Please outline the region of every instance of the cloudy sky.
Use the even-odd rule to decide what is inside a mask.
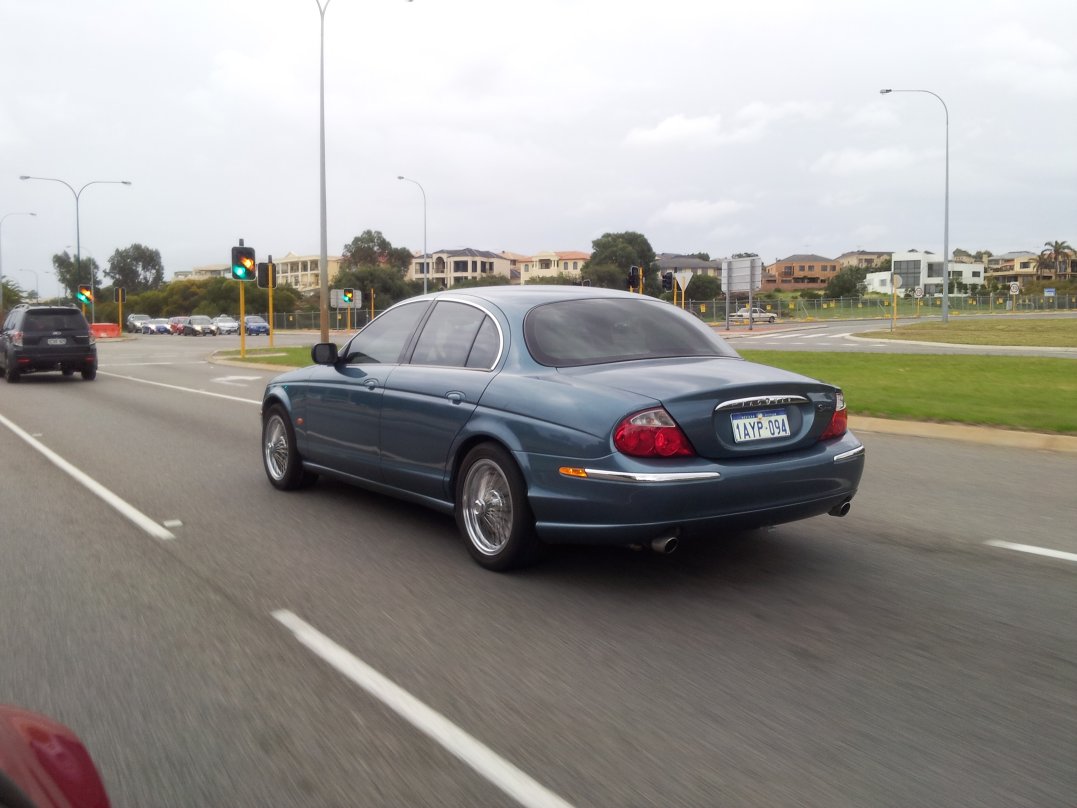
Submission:
[[[926,93],[878,94],[880,88],[933,90],[950,108],[950,248],[1038,251],[1046,240],[1077,240],[1077,4],[1069,0],[764,0],[738,3],[714,0],[331,0],[325,16],[328,234],[331,255],[366,228],[380,230],[396,246],[423,249],[423,205],[421,191],[396,175],[415,178],[426,190],[429,249],[468,247],[498,251],[585,250],[604,232],[639,230],[658,252],[758,253],[767,261],[806,251],[832,257],[848,250],[942,249],[946,118],[941,103]],[[80,206],[82,252],[104,264],[114,250],[137,242],[160,250],[167,273],[228,260],[229,248],[241,236],[263,256],[319,253],[319,11],[313,0],[0,0],[0,215],[31,210],[37,217],[9,216],[1,229],[3,274],[28,289],[37,270],[44,295],[56,294],[50,256],[75,243],[75,195],[57,182],[19,181],[22,174],[63,179],[76,189],[95,180],[131,180],[132,186],[94,185],[83,191]]]

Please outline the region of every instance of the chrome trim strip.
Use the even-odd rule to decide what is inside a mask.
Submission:
[[[725,401],[715,407],[716,412],[738,409],[746,409],[789,404],[804,404],[809,403],[808,398],[798,395],[766,395]]]
[[[583,469],[588,477],[576,479],[594,479],[611,481],[648,483],[683,482],[718,479],[721,473],[715,472],[654,473],[636,473],[589,469]]]
[[[865,447],[862,444],[854,449],[836,455],[833,459],[835,463],[838,463],[846,461],[865,453]]]

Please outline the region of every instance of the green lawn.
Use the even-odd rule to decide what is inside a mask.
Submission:
[[[820,353],[740,350],[746,359],[808,375],[838,385],[844,390],[850,413],[887,418],[982,425],[1032,431],[1077,434],[1077,361],[1059,358],[954,356],[942,355]]]
[[[311,357],[311,346],[297,346],[295,347],[284,347],[247,349],[245,358],[241,358],[239,350],[219,351],[215,353],[215,357],[236,361],[245,361],[258,364],[281,365],[282,369],[294,367],[302,367],[312,364]]]
[[[861,336],[883,339],[895,339],[964,344],[988,345],[1060,347],[1077,348],[1077,318],[1045,318],[950,320],[947,324],[937,321],[898,326],[891,335],[888,329],[862,333]]]

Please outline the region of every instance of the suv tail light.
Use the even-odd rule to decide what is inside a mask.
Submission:
[[[11,333],[11,341],[13,346],[18,347],[23,347],[23,331],[15,331]]]
[[[615,447],[624,454],[637,457],[655,457],[694,456],[695,452],[687,438],[676,423],[664,408],[659,407],[640,412],[626,417],[616,427],[613,438]]]
[[[840,437],[846,433],[848,419],[846,406],[843,392],[839,390],[836,394],[835,409],[830,422],[819,438],[820,441],[827,440]]]

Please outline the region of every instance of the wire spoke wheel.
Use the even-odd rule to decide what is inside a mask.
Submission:
[[[467,541],[470,554],[481,565],[492,570],[505,570],[527,564],[537,555],[540,545],[534,531],[534,519],[529,506],[525,481],[512,456],[503,448],[494,444],[482,444],[472,449],[464,459],[457,482],[456,497],[456,520],[461,533]]]
[[[264,446],[265,465],[268,474],[275,481],[282,481],[287,473],[290,449],[286,427],[279,413],[274,412],[267,421],[265,429]]]

